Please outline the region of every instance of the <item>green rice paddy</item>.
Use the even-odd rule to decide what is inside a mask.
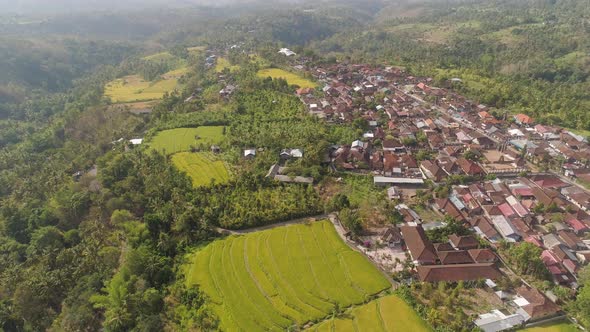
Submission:
[[[309,322],[319,322],[327,318],[337,305],[342,308],[365,302],[369,296],[377,294],[389,288],[390,284],[372,264],[360,254],[351,250],[340,238],[329,221],[286,226],[239,236],[232,236],[212,243],[190,256],[186,271],[187,286],[197,285],[209,297],[209,305],[220,319],[220,329],[227,331],[283,331],[295,326],[302,327]]]
[[[224,139],[223,126],[201,126],[203,127],[191,128],[179,128],[168,130],[160,131],[150,140],[149,144],[150,148],[154,149],[160,152],[168,154],[172,154],[185,151],[190,151],[191,147],[197,146],[203,144],[209,149],[209,145],[219,145]]]

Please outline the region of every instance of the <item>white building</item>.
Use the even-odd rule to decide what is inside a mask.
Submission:
[[[296,55],[296,53],[287,48],[281,48],[278,53],[282,54],[286,56],[287,56],[287,57]]]

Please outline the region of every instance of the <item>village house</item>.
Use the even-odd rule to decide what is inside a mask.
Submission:
[[[432,244],[426,235],[422,226],[418,225],[419,226],[404,226],[400,227],[400,230],[406,245],[414,262],[419,265],[432,265],[437,263],[438,257]]]

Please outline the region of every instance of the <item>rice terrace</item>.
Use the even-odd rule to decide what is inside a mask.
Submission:
[[[240,330],[245,331],[286,330],[296,327],[312,327],[316,323],[321,323],[319,331],[330,330],[330,321],[322,322],[330,318],[332,313],[340,309],[362,304],[385,293],[392,285],[363,255],[350,249],[340,238],[330,221],[319,221],[313,223],[284,226],[242,235],[234,235],[211,243],[188,257],[189,262],[185,267],[187,287],[198,285],[208,298],[208,305],[220,319],[220,329],[230,331]],[[417,331],[427,330],[424,324],[408,306],[396,297],[389,296],[352,310],[354,314],[378,316],[376,309],[391,310],[389,316],[395,322],[385,322],[375,319],[365,319],[366,324],[361,330],[392,331],[396,330]]]
[[[178,85],[178,80],[174,75],[170,75],[167,79],[163,79],[153,82],[146,81],[138,75],[131,75],[118,79],[117,79],[107,84],[105,88],[105,95],[110,98],[113,103],[126,103],[142,101],[147,101],[161,99],[166,92],[172,92]]]
[[[309,329],[306,331],[313,332],[346,331],[372,331],[376,332],[409,331],[429,331],[427,324],[402,300],[394,295],[388,295],[362,305],[356,306],[340,317],[333,318]]]
[[[211,153],[205,153],[201,152],[197,153],[184,152],[175,153],[170,159],[175,166],[179,170],[187,173],[191,179],[194,187],[205,186],[210,185],[212,180],[216,183],[225,183],[229,181],[229,173],[223,161],[219,160]]]
[[[220,144],[224,138],[224,126],[202,126],[195,128],[179,128],[161,131],[156,134],[151,140],[149,144],[149,147],[163,153],[170,154],[191,150],[191,147],[197,147],[198,145],[202,145],[208,149],[210,145]]]

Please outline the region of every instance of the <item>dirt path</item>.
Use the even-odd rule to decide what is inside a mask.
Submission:
[[[215,229],[218,233],[225,234],[230,234],[234,235],[245,234],[266,230],[289,225],[306,223],[311,222],[328,219],[329,214],[322,214],[313,216],[294,219],[282,222],[267,225],[251,228],[240,230],[232,230],[216,227]]]

